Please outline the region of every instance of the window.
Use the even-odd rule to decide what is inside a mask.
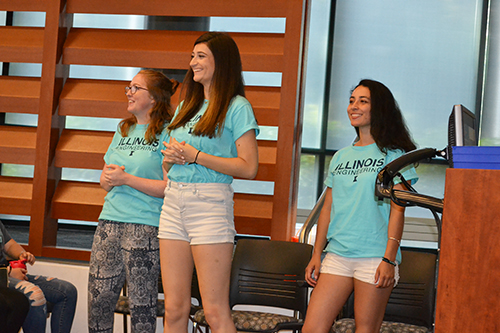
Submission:
[[[483,1],[478,0],[436,1],[394,1],[341,0],[332,2],[331,50],[324,47],[311,46],[314,42],[309,42],[304,118],[299,208],[310,209],[314,203],[310,198],[323,188],[324,171],[328,166],[325,157],[352,143],[355,133],[348,120],[346,110],[351,89],[364,77],[383,82],[391,89],[403,112],[407,123],[419,148],[430,147],[442,149],[447,145],[447,125],[448,117],[454,104],[462,104],[475,111],[479,96],[475,95],[480,84],[481,40]],[[438,163],[427,164],[421,163],[417,170],[420,179],[415,187],[419,192],[442,198],[444,194],[444,173],[447,165]],[[426,223],[433,218],[425,209],[412,208],[407,211],[407,222]],[[325,54],[328,58],[327,63],[319,65],[327,74],[314,74],[310,58]],[[317,80],[318,86],[310,84],[309,75]],[[320,94],[322,85],[329,89],[324,96]],[[312,6],[319,5],[322,1],[313,1]],[[311,26],[310,38],[316,34]],[[328,31],[326,23],[320,31]],[[321,12],[328,11],[325,4]],[[307,93],[313,89],[317,95]],[[317,178],[317,183],[312,182],[311,178]]]

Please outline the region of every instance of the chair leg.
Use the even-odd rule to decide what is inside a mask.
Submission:
[[[193,328],[192,333],[210,333],[210,330],[208,326],[206,327],[204,332],[201,325],[200,327],[196,322],[193,321]]]
[[[123,329],[124,333],[128,333],[128,326],[127,315],[125,314],[123,314]]]

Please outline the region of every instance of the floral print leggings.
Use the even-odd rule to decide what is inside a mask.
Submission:
[[[127,279],[127,288],[130,304],[132,332],[152,332],[156,331],[159,265],[159,252],[158,227],[139,224],[100,220],[94,236],[90,262],[88,290],[88,324],[90,333],[100,332],[113,333],[114,310],[124,283]]]

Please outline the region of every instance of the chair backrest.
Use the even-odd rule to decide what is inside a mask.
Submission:
[[[436,250],[429,249],[402,248],[402,262],[399,266],[400,274],[400,279],[397,286],[393,290],[387,305],[384,317],[384,321],[398,322],[427,327],[432,328],[434,321],[435,298],[436,292],[437,254]],[[342,317],[353,318],[354,306],[354,298],[351,294],[343,310]]]
[[[436,250],[429,250],[404,248],[402,251],[402,262],[400,266],[400,280],[398,284],[391,294],[386,310],[384,320],[389,321],[400,322],[432,328],[434,321],[435,298],[436,292],[436,280],[437,254]]]
[[[288,309],[300,312],[301,316],[305,316],[308,298],[308,289],[304,280],[305,269],[311,257],[313,247],[308,244],[282,241],[242,239],[237,242],[232,264],[230,296],[231,308],[235,305],[254,305],[269,306]]]

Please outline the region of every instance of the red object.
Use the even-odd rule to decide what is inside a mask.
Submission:
[[[25,263],[27,262],[24,258],[23,260],[19,260],[13,261],[10,262],[10,266],[13,268],[21,268],[25,269],[27,268]]]

